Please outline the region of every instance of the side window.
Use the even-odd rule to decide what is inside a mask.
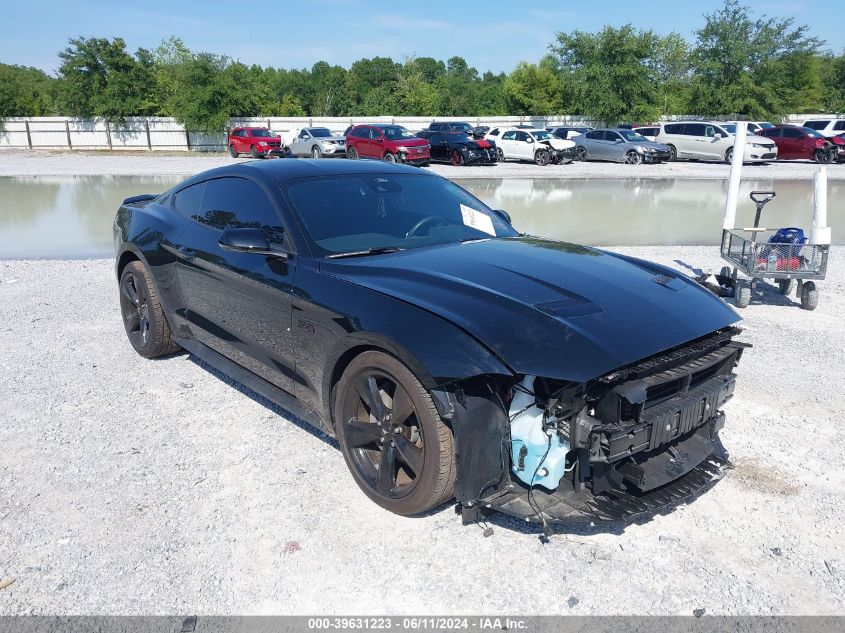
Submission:
[[[845,120],[840,120],[836,122],[834,126],[834,130],[838,131],[845,130]]]
[[[302,139],[306,139],[309,138],[309,133],[307,132],[308,131],[304,129],[299,133],[298,138]]]
[[[514,130],[513,130],[505,132],[502,136],[502,140],[512,140],[516,138],[516,131]]]
[[[804,135],[798,130],[790,128],[785,128],[781,130],[783,137],[788,138],[800,138]]]
[[[431,144],[438,143],[440,143],[445,140],[444,134],[437,132],[430,136],[429,140]]]
[[[689,124],[685,124],[683,133],[684,135],[701,137],[705,136],[705,124],[691,123]]]
[[[683,134],[683,124],[668,124],[663,127],[666,134]]]
[[[369,128],[369,138],[372,140],[378,140],[381,138],[381,134],[379,130],[375,128]]]
[[[490,130],[489,134],[493,136],[498,136],[499,134],[499,128],[495,128],[492,130]]]
[[[624,140],[618,133],[614,132],[608,132],[610,131],[606,132],[605,131],[605,136],[606,140],[613,142],[615,142],[618,140]]]
[[[586,139],[599,140],[602,138],[602,133],[599,131],[590,131],[585,134]]]
[[[280,242],[284,238],[280,219],[264,191],[256,184],[243,178],[227,177],[207,181],[205,194],[200,212],[195,218],[200,223],[220,231],[232,228],[258,228],[264,230],[270,240]]]
[[[206,182],[202,182],[187,187],[175,193],[171,200],[171,206],[181,215],[186,218],[191,218],[195,217],[199,214],[203,197],[206,187]]]
[[[516,140],[519,141],[528,141],[530,136],[526,133],[521,131],[516,133]]]
[[[705,126],[705,131],[704,136],[708,137],[709,138],[715,137],[716,133],[716,128],[713,126],[709,125]]]
[[[827,120],[811,120],[805,122],[803,126],[816,130],[822,130],[827,126],[828,122]]]

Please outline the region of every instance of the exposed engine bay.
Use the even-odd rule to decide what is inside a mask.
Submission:
[[[494,509],[542,524],[575,519],[625,520],[677,504],[700,492],[721,475],[727,457],[717,436],[726,419],[720,408],[734,393],[735,377],[733,370],[747,345],[732,339],[740,330],[730,327],[584,383],[550,380],[530,375],[511,385],[478,384],[462,386],[454,392],[452,416],[457,444],[460,477],[456,485],[456,495],[466,520],[476,520]],[[501,447],[498,463],[480,454],[495,455],[495,451],[474,451],[477,442],[498,442]],[[496,414],[499,424],[478,424],[472,418]],[[482,405],[493,391],[500,406]]]

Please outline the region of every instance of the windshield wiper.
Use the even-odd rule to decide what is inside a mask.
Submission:
[[[362,256],[382,254],[402,251],[406,249],[398,247],[376,247],[364,250],[336,253],[326,256],[326,258],[338,258],[357,257]]]

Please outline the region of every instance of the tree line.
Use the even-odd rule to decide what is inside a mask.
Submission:
[[[736,0],[726,0],[720,9],[704,17],[691,42],[675,32],[665,35],[627,25],[588,32],[577,30],[557,33],[546,55],[536,63],[521,62],[509,73],[480,72],[458,56],[443,61],[428,57],[414,57],[398,62],[384,56],[358,60],[348,68],[319,61],[309,69],[289,69],[246,64],[223,55],[191,51],[175,36],[152,50],[141,48],[130,54],[122,38],[73,38],[59,54],[60,66],[54,76],[35,68],[0,63],[0,116],[54,116],[103,117],[117,122],[131,116],[171,116],[193,130],[221,130],[232,116],[402,116],[585,115],[602,122],[651,121],[670,114],[727,115],[757,119],[775,118],[790,113],[845,111],[845,52],[835,53],[792,18],[757,16]]]

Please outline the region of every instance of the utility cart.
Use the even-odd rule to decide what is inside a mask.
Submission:
[[[750,197],[756,206],[754,227],[739,229],[723,229],[721,248],[721,257],[731,264],[722,268],[720,277],[730,279],[734,288],[735,306],[742,309],[748,306],[755,281],[762,279],[776,279],[782,295],[788,295],[797,287],[796,294],[803,309],[814,310],[818,302],[818,291],[813,280],[825,279],[829,245],[808,244],[802,229],[794,227],[775,229],[761,228],[759,224],[763,207],[777,195],[774,191],[752,191]],[[747,276],[748,280],[737,278],[740,272]]]

